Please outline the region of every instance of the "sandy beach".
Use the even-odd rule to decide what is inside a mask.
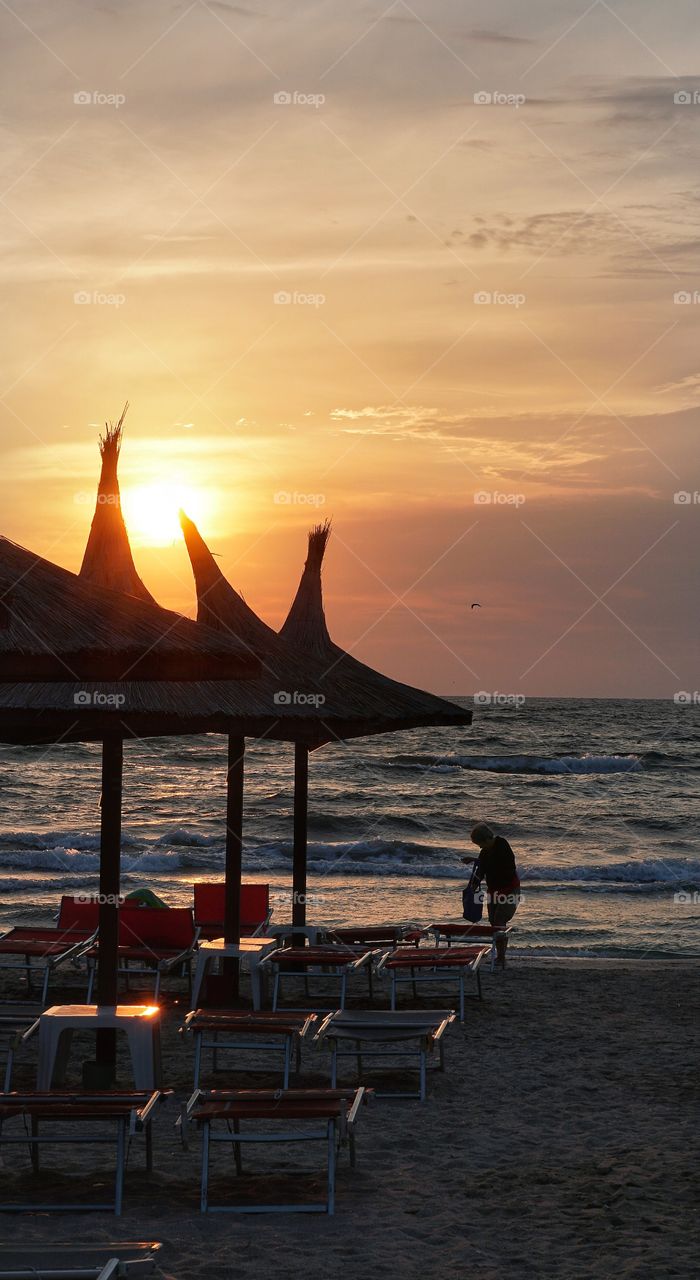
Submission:
[[[407,1279],[474,1273],[487,1280],[545,1277],[564,1280],[617,1276],[645,1280],[695,1275],[700,1232],[697,1223],[698,1174],[694,1143],[699,1118],[700,966],[692,962],[534,962],[515,957],[505,973],[485,974],[485,1002],[470,1001],[465,1026],[452,1026],[446,1046],[447,1072],[431,1073],[427,1104],[379,1100],[364,1112],[358,1135],[358,1165],[352,1172],[345,1152],[339,1164],[336,1217],[295,1215],[201,1216],[198,1211],[200,1140],[195,1131],[185,1152],[173,1130],[178,1108],[172,1099],[155,1120],[155,1173],[144,1174],[142,1149],[133,1149],[123,1214],[2,1216],[1,1241],[15,1242],[20,1230],[28,1242],[155,1239],[163,1242],[163,1268],[175,1278],[244,1279],[289,1266],[311,1280],[342,1273],[364,1280],[375,1274],[398,1274]],[[303,1160],[311,1176],[295,1190],[318,1195],[324,1177],[320,1145],[307,1149],[257,1149],[247,1164],[267,1173],[265,1193],[285,1192],[285,1171]],[[183,1014],[171,1004],[164,1012],[165,1071],[178,1099],[188,1096],[193,1048],[176,1033]],[[25,1154],[18,1148],[4,1160],[3,1182],[25,1191],[34,1183]],[[78,1149],[85,1173],[74,1192],[94,1189],[99,1150]],[[308,1047],[303,1060],[305,1083],[324,1082],[325,1059]],[[17,1068],[16,1087],[33,1083],[30,1058]],[[42,1180],[47,1189],[58,1149],[48,1150]],[[218,1169],[230,1169],[227,1150],[216,1155]],[[110,1182],[112,1152],[105,1157],[105,1183]],[[63,1148],[63,1157],[76,1165],[75,1150]],[[75,1065],[82,1056],[76,1041]]]

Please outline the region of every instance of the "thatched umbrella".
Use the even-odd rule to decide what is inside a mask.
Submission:
[[[330,521],[316,527],[309,534],[308,555],[294,602],[279,634],[274,633],[252,610],[225,578],[193,522],[181,514],[181,521],[195,577],[199,619],[255,646],[262,657],[263,669],[260,676],[245,687],[246,698],[259,685],[270,687],[270,674],[284,676],[286,691],[320,694],[311,738],[307,727],[291,734],[290,706],[283,707],[279,725],[267,736],[289,738],[295,742],[293,873],[293,923],[305,924],[308,805],[308,750],[330,741],[425,726],[463,726],[471,723],[471,712],[441,698],[390,679],[357,660],[332,642],[327,628],[322,597],[321,568],[330,532]]]
[[[102,461],[95,512],[79,575],[86,580],[155,603],[136,570],[122,513],[118,474],[118,464],[122,441],[124,420],[128,409],[127,402],[117,423],[105,423],[105,434],[98,439]]]
[[[102,787],[99,926],[100,934],[97,995],[99,1005],[112,1006],[117,1000],[118,901],[120,880],[123,739],[139,732],[171,734],[174,725],[183,724],[188,732],[206,727],[210,703],[200,697],[202,675],[216,673],[224,690],[231,683],[256,674],[260,666],[250,651],[235,640],[147,602],[94,586],[6,539],[0,538],[0,740],[13,743],[102,740]],[[100,1044],[101,1060],[114,1067],[114,1036]]]
[[[328,704],[332,706],[337,700],[353,706],[365,719],[367,733],[378,733],[426,726],[462,726],[471,724],[472,717],[470,712],[444,699],[392,679],[359,661],[333,642],[327,627],[323,602],[321,571],[332,525],[329,520],[314,527],[309,533],[307,557],[295,598],[280,632],[281,638],[313,657],[319,686],[325,691]],[[308,750],[298,742],[295,749],[295,794],[299,795],[299,814],[295,813],[294,857],[294,904],[297,909],[295,923],[304,924],[307,874],[307,834]]]

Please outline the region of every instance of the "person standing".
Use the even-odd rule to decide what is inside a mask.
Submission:
[[[519,878],[514,853],[508,841],[503,837],[495,834],[486,823],[478,822],[471,831],[471,839],[480,849],[474,878],[480,882],[485,879],[487,892],[486,900],[489,923],[495,928],[503,927],[513,918],[521,898]],[[497,960],[504,968],[507,943],[507,935],[501,934],[495,937]],[[472,859],[464,857],[462,862],[471,863]]]

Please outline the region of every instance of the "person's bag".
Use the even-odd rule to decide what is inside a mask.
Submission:
[[[477,869],[479,864],[475,863],[469,881],[462,894],[463,906],[463,918],[472,923],[477,923],[482,919],[484,894],[481,888],[481,883]]]

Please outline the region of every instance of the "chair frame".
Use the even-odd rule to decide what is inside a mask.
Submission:
[[[323,1213],[333,1216],[335,1209],[335,1189],[337,1153],[342,1144],[349,1143],[351,1167],[355,1164],[354,1131],[360,1107],[373,1093],[361,1087],[348,1090],[292,1090],[287,1092],[259,1090],[234,1091],[206,1094],[199,1091],[193,1095],[188,1106],[188,1116],[194,1119],[202,1130],[202,1159],[200,1209],[201,1213]],[[323,1202],[283,1204],[211,1204],[209,1197],[209,1183],[211,1144],[227,1143],[233,1146],[237,1175],[242,1174],[242,1146],[249,1143],[288,1143],[323,1141],[327,1152],[327,1195]],[[277,1104],[284,1122],[284,1097],[293,1104],[299,1101],[311,1104],[326,1101],[328,1109],[324,1116],[321,1108],[311,1111],[308,1117],[292,1117],[296,1122],[315,1121],[319,1126],[306,1131],[284,1127],[272,1132],[240,1133],[240,1119],[269,1119],[270,1102]],[[254,1107],[235,1113],[235,1104],[239,1099],[255,1103],[256,1095],[263,1109],[261,1115],[256,1116]],[[212,1132],[212,1122],[219,1119],[229,1120],[229,1130],[226,1134]],[[229,1117],[227,1103],[233,1108]]]
[[[200,1086],[202,1053],[204,1049],[213,1049],[213,1072],[218,1070],[217,1061],[218,1053],[223,1050],[270,1052],[279,1054],[281,1047],[284,1053],[283,1072],[283,1088],[288,1090],[291,1070],[292,1050],[296,1046],[296,1073],[300,1072],[301,1058],[301,1043],[315,1026],[317,1020],[315,1014],[308,1013],[294,1030],[287,1026],[275,1032],[275,1016],[252,1014],[235,1019],[234,1024],[227,1027],[223,1018],[221,1027],[198,1025],[198,1019],[206,1024],[208,1014],[220,1011],[191,1010],[180,1032],[194,1035],[195,1052],[193,1089],[198,1090]],[[219,1039],[219,1035],[233,1034],[237,1023],[243,1037],[246,1033],[254,1038],[247,1040],[237,1036],[233,1039]],[[288,1011],[280,1011],[281,1018],[285,1017]],[[273,1034],[274,1039],[262,1039]],[[210,1020],[215,1025],[216,1016]],[[246,1022],[251,1025],[247,1029]]]
[[[479,968],[490,948],[468,948],[474,954],[463,960],[441,959],[440,952],[447,958],[450,948],[423,948],[426,954],[411,965],[411,952],[401,956],[401,949],[384,955],[378,964],[378,970],[389,975],[391,982],[390,1008],[396,1010],[399,985],[412,984],[414,998],[417,998],[417,986],[422,983],[445,983],[453,980],[458,982],[460,1023],[465,1021],[465,977],[467,973],[476,979],[478,1001],[484,1000]],[[431,966],[427,961],[428,955],[435,962]],[[405,969],[409,970],[408,974],[402,973]]]
[[[439,1053],[438,1071],[444,1072],[445,1067],[443,1038],[448,1026],[457,1019],[455,1012],[450,1010],[437,1010],[432,1013],[433,1025],[429,1030],[425,1025],[431,1017],[431,1010],[422,1015],[422,1025],[395,1024],[392,1033],[390,1012],[385,1014],[386,1026],[382,1027],[379,1020],[368,1020],[363,1029],[361,1012],[355,1027],[338,1018],[339,1011],[329,1014],[318,1029],[313,1042],[322,1049],[325,1041],[329,1043],[331,1052],[331,1087],[337,1088],[338,1059],[343,1058],[356,1058],[358,1077],[362,1079],[363,1061],[367,1058],[403,1058],[418,1059],[419,1086],[417,1091],[375,1091],[376,1097],[426,1101],[427,1094],[427,1058],[437,1045]],[[392,1047],[387,1049],[363,1048],[363,1045],[372,1045],[382,1041],[382,1030],[386,1032],[384,1042],[395,1046],[409,1040],[418,1040],[418,1047],[413,1049]],[[355,1043],[355,1049],[340,1049],[341,1041]],[[397,1037],[397,1031],[404,1033]]]
[[[118,1092],[88,1094],[52,1092],[16,1093],[0,1095],[0,1145],[29,1145],[33,1171],[39,1171],[39,1150],[41,1145],[116,1145],[114,1196],[111,1203],[96,1202],[72,1204],[0,1203],[0,1212],[71,1212],[112,1210],[116,1216],[121,1216],[127,1148],[131,1139],[137,1132],[144,1131],[146,1139],[146,1168],[152,1170],[152,1144],[151,1121],[154,1109],[164,1096],[161,1090],[150,1092]],[[53,1123],[67,1121],[72,1125],[78,1120],[101,1123],[115,1122],[115,1133],[82,1137],[71,1134],[62,1137],[55,1134],[40,1137],[39,1126],[41,1119]],[[22,1136],[6,1137],[3,1124],[16,1115],[30,1121],[30,1131]],[[94,1114],[80,1114],[86,1109]]]
[[[358,954],[350,948],[343,946],[321,946],[317,947],[282,948],[272,952],[261,961],[260,967],[270,966],[274,972],[272,1010],[277,1012],[282,978],[303,978],[307,996],[309,992],[309,977],[339,979],[339,991],[338,1002],[328,1006],[313,1005],[311,1011],[324,1012],[345,1008],[348,976],[372,964],[374,952],[366,950]],[[308,1007],[285,1007],[283,1012],[308,1012]],[[293,959],[301,966],[296,973],[293,968],[287,969],[286,964]]]

